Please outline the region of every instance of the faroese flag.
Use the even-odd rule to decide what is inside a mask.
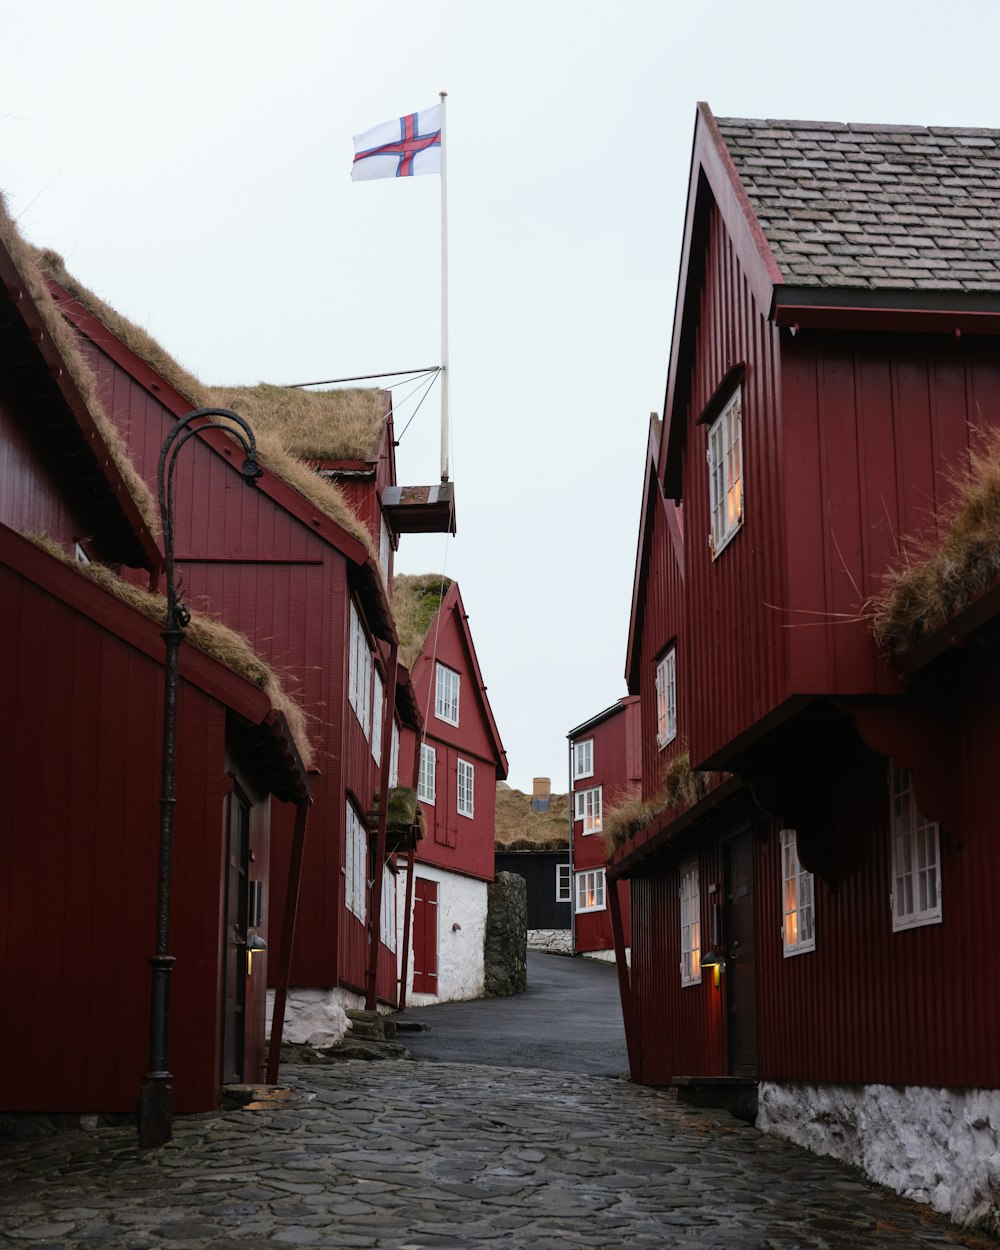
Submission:
[[[354,138],[355,157],[352,172],[352,181],[441,173],[441,105],[436,106],[381,124]]]

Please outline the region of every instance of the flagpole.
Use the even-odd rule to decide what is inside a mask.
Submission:
[[[446,178],[447,156],[446,127],[446,102],[447,92],[440,93],[440,115],[441,137],[440,160],[441,198],[441,260],[442,278],[441,307],[441,478],[443,483],[449,481],[449,383],[448,360],[448,259],[447,236],[447,183]]]

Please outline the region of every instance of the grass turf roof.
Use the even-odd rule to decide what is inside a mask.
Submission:
[[[651,799],[628,798],[606,809],[603,815],[602,837],[609,857],[647,824],[664,813],[690,806],[708,794],[726,774],[691,770],[688,751],[684,750],[669,761],[665,768],[659,793]]]
[[[40,269],[66,290],[70,295],[195,407],[239,407],[216,396],[250,395],[264,390],[269,393],[267,408],[271,415],[259,432],[255,429],[261,463],[305,497],[320,512],[362,543],[378,567],[378,550],[366,527],[356,515],[337,485],[315,472],[302,454],[287,446],[281,434],[281,419],[273,414],[286,402],[290,408],[297,408],[301,394],[297,389],[277,387],[213,388],[206,386],[182,366],[146,331],[119,313],[70,274],[60,256],[51,250],[35,250],[34,255]],[[259,416],[265,406],[259,395],[256,401]],[[240,411],[254,427],[254,422],[247,413]],[[61,316],[69,334],[74,333]],[[373,390],[370,394],[381,396],[381,391]]]
[[[212,387],[209,391],[213,404],[237,410],[248,420],[256,431],[273,433],[289,451],[298,456],[318,460],[356,460],[373,463],[377,456],[385,424],[386,392],[375,388],[353,388],[322,391],[312,391],[262,383],[256,386]]]
[[[201,612],[192,610],[190,623],[185,631],[186,640],[236,673],[265,694],[274,709],[283,713],[303,764],[308,768],[313,764],[313,753],[306,726],[306,714],[294,698],[284,689],[276,672],[255,650],[249,639],[220,621]],[[124,580],[104,565],[77,561],[48,535],[30,532],[23,536],[57,558],[79,575],[95,583],[148,618],[162,624],[166,610],[166,598]]]
[[[511,787],[503,782],[498,782],[496,788],[496,807],[495,842],[497,851],[559,851],[569,849],[567,794],[549,795],[549,810],[544,813],[534,811],[531,806],[532,796]]]
[[[76,333],[60,312],[48,289],[36,251],[21,237],[7,211],[5,200],[0,192],[0,238],[11,257],[67,370],[87,409],[144,523],[153,535],[160,535],[158,510],[151,492],[129,458],[125,445],[113,423],[106,414],[98,392],[97,382],[80,349]]]
[[[400,642],[399,655],[401,662],[410,669],[422,650],[432,623],[451,584],[451,579],[439,574],[424,574],[418,575],[398,574],[393,578],[392,609]]]
[[[939,519],[940,542],[903,545],[900,564],[885,575],[881,591],[866,606],[877,643],[893,653],[901,652],[944,624],[985,591],[1000,575],[1000,427],[979,433],[971,447],[965,467],[953,476],[954,497]]]

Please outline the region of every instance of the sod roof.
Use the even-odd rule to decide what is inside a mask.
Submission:
[[[503,852],[526,851],[559,851],[569,849],[567,794],[550,794],[548,811],[543,813],[532,810],[532,797],[499,781],[496,787],[496,815],[495,838],[496,849]]]
[[[410,669],[420,654],[441,604],[451,585],[451,580],[440,574],[424,574],[418,575],[398,574],[393,578],[392,608],[400,643],[399,658]]]

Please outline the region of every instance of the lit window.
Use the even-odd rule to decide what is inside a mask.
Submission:
[[[382,943],[391,951],[396,951],[396,875],[389,869],[387,865],[383,865],[383,878],[380,923],[380,935]]]
[[[460,758],[457,761],[457,810],[459,814],[470,818],[474,817],[474,765]]]
[[[577,913],[605,910],[605,868],[595,870],[576,873],[576,909]]]
[[[815,949],[814,875],[802,867],[797,854],[797,835],[795,830],[783,829],[779,832],[782,858],[783,912],[782,934],[784,955],[789,956]]]
[[[892,802],[891,816],[892,900],[893,929],[898,930],[940,922],[942,917],[939,860],[939,833],[937,823],[926,820],[916,802],[909,770],[890,769]]]
[[[457,726],[459,722],[459,698],[460,674],[440,663],[436,667],[436,684],[435,717]]]
[[[400,736],[399,726],[394,718],[392,727],[390,757],[389,780],[389,787],[393,788],[399,786],[399,758]]]
[[[573,780],[592,776],[594,771],[593,758],[593,738],[573,744]]]
[[[365,921],[367,907],[367,863],[368,841],[367,832],[352,804],[348,801],[346,808],[345,870],[345,906],[360,920]]]
[[[348,694],[350,703],[355,712],[364,732],[366,739],[370,740],[371,730],[371,694],[373,665],[371,649],[355,605],[352,600],[350,605],[349,662]]]
[[[430,804],[435,804],[436,786],[436,749],[421,743],[420,752],[420,762],[417,793],[419,799]]]
[[[672,647],[657,664],[656,674],[657,741],[660,748],[664,747],[676,737],[677,728],[676,715],[676,650]]]
[[[680,973],[682,987],[701,983],[700,902],[700,882],[698,865],[693,863],[682,868],[680,879],[680,908],[681,952]]]
[[[556,864],[556,903],[568,903],[572,902],[571,881],[571,869],[569,864]]]
[[[592,834],[600,832],[602,828],[602,788],[598,786],[574,792],[574,812],[575,820],[583,822],[583,834]]]
[[[373,692],[372,705],[373,709],[371,743],[372,754],[376,764],[381,764],[382,730],[384,688],[382,677],[376,668],[373,678]]]
[[[711,520],[710,543],[714,557],[718,555],[740,527],[743,519],[742,444],[742,391],[739,387],[728,402],[720,415],[709,427],[707,455],[710,479],[710,504]]]

